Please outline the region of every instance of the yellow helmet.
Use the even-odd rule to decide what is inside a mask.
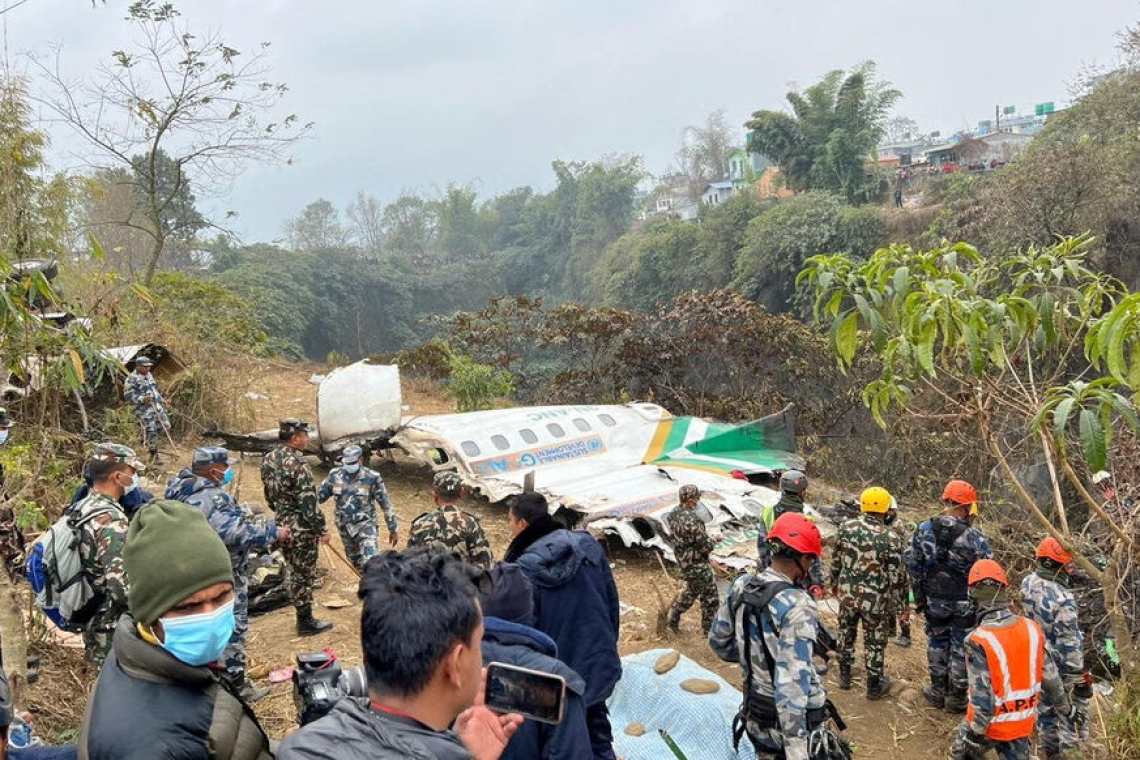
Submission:
[[[868,488],[861,493],[861,510],[865,512],[885,514],[893,503],[893,499],[887,490],[881,487],[876,486]]]

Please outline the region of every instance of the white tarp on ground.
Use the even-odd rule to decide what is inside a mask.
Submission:
[[[371,364],[364,360],[332,371],[320,382],[317,401],[317,414],[321,447],[326,450],[339,450],[352,441],[372,438],[394,431],[399,425],[402,412],[401,388],[398,366]]]
[[[626,760],[661,760],[675,757],[658,732],[664,727],[688,760],[724,760],[755,759],[755,754],[747,738],[743,738],[739,753],[733,751],[731,732],[732,721],[742,702],[741,692],[714,673],[683,656],[672,670],[662,675],[655,674],[654,665],[659,658],[673,650],[657,649],[622,657],[623,675],[608,703],[613,728],[615,753]],[[713,694],[693,694],[680,689],[681,682],[693,678],[706,679],[720,684],[720,691]],[[626,735],[625,728],[632,723],[640,723],[647,729],[644,735],[637,737]]]

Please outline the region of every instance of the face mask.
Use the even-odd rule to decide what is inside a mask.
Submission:
[[[173,618],[162,618],[162,624],[164,635],[163,648],[180,661],[193,666],[202,666],[217,661],[223,653],[235,628],[234,601],[230,602],[212,612]]]
[[[3,445],[8,439],[9,435],[9,431],[6,429],[0,429],[0,445]]]
[[[360,464],[354,464],[350,465],[344,465],[344,469],[346,473],[351,474],[356,474],[360,469]]]
[[[228,468],[224,473],[222,481],[222,485],[228,485],[232,482],[234,475],[232,468]]]
[[[132,476],[131,482],[124,487],[124,495],[132,492],[136,490],[139,484],[139,477],[137,473],[133,473]]]
[[[888,512],[884,518],[884,524],[888,526],[892,525],[897,519],[897,514],[892,512]]]

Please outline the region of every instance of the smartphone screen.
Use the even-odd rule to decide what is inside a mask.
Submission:
[[[485,700],[486,706],[502,713],[516,713],[544,723],[557,724],[562,721],[565,697],[565,681],[561,676],[517,667],[497,662],[488,664]]]

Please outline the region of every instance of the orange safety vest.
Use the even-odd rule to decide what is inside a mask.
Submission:
[[[1020,616],[1014,624],[1003,628],[992,628],[980,626],[969,635],[969,639],[982,647],[986,654],[994,697],[994,716],[985,733],[986,737],[996,741],[1010,741],[1031,736],[1034,730],[1039,704],[1045,657],[1044,638],[1039,625],[1035,621]],[[967,719],[972,722],[974,715],[973,703],[968,706]]]

